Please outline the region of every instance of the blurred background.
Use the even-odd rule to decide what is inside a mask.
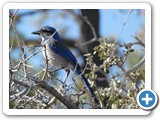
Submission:
[[[142,59],[145,53],[144,46],[140,44],[136,44],[137,38],[144,42],[145,16],[145,11],[141,9],[127,10],[129,9],[93,9],[95,10],[89,9],[76,9],[72,10],[64,9],[22,9],[16,10],[12,9],[8,12],[10,12],[10,17],[15,14],[14,19],[14,28],[10,26],[10,61],[15,65],[22,57],[22,51],[17,41],[17,37],[22,40],[24,45],[26,58],[31,55],[37,50],[39,49],[40,43],[40,37],[30,33],[41,28],[47,25],[51,26],[57,29],[63,41],[73,53],[77,59],[82,69],[85,67],[88,56],[89,53],[92,57],[93,65],[99,66],[104,65],[104,60],[97,49],[96,53],[94,47],[102,45],[98,40],[100,39],[104,39],[106,43],[113,43],[117,45],[122,46],[116,52],[117,56],[124,59],[125,55],[128,55],[123,64],[123,69],[119,69],[118,64],[108,67],[107,73],[103,68],[103,72],[98,71],[94,71],[96,75],[95,82],[97,88],[109,88],[111,85],[111,79],[115,77],[121,82],[126,85],[126,78],[122,77],[123,76],[117,77],[118,74],[122,74],[123,70],[129,70]],[[44,67],[44,58],[41,52],[40,52],[27,61],[28,68],[30,73],[35,74],[41,72]],[[55,75],[58,79],[64,82],[66,77],[66,74],[64,70],[60,70],[55,73]],[[73,73],[67,78],[67,86],[71,85]],[[17,79],[23,78],[23,73],[20,75],[16,73],[14,77]],[[90,68],[85,70],[86,75],[91,72]],[[131,54],[126,50],[130,49]],[[54,85],[60,83],[53,82]],[[126,92],[129,88],[129,85],[126,89]],[[130,44],[132,46],[126,46]],[[97,48],[101,50],[101,47]],[[106,100],[108,102],[108,96]],[[103,104],[106,104],[105,100]],[[126,53],[124,55],[124,50]],[[89,108],[85,106],[84,108]]]

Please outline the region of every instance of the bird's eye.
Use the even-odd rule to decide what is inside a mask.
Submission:
[[[48,36],[50,36],[50,34],[48,33],[45,34]]]
[[[43,36],[50,36],[50,33],[49,32],[45,32],[44,31]]]

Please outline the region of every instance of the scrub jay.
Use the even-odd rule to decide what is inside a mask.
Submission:
[[[80,68],[79,64],[78,64],[76,59],[69,49],[68,49],[62,41],[58,33],[55,28],[48,26],[46,26],[37,31],[32,32],[32,34],[35,34],[40,35],[41,39],[41,44],[43,47],[43,53],[45,57],[47,57],[48,60],[51,65],[53,65],[59,68],[64,68],[71,69],[71,70],[76,72],[77,74],[81,76],[82,80],[86,85],[94,98],[94,99],[98,104],[98,100],[95,94],[88,81],[83,74],[80,69]],[[46,50],[45,55],[44,52],[45,50]],[[46,48],[44,49],[44,46]]]

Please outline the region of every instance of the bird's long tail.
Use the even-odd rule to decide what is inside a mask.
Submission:
[[[78,75],[81,75],[83,81],[86,85],[94,98],[95,102],[98,103],[99,103],[99,102],[92,88],[91,87],[90,83],[88,81],[85,77],[80,70],[78,70],[76,71]]]

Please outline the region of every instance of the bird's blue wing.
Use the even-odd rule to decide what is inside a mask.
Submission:
[[[61,56],[67,61],[73,65],[74,68],[75,66],[78,68],[76,69],[80,70],[80,68],[78,64],[77,66],[75,65],[77,64],[77,60],[76,59],[69,49],[60,41],[54,40],[54,42],[50,42],[49,45],[50,49],[54,51],[56,53]]]

